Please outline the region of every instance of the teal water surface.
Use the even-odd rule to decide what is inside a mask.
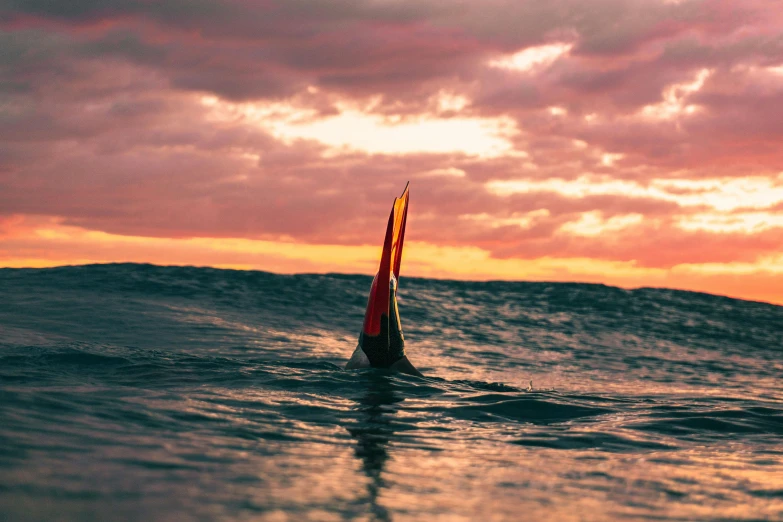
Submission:
[[[11,520],[783,520],[783,307],[701,294],[659,289],[624,290],[598,285],[550,283],[475,283],[401,278],[400,307],[409,357],[427,376],[420,378],[377,370],[346,371],[341,368],[355,347],[371,278],[361,276],[276,274],[199,268],[123,264],[43,269],[0,269],[0,519]]]

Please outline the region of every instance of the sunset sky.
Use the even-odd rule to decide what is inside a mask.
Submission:
[[[163,0],[3,0],[0,4],[0,266],[27,267],[123,261],[260,269],[278,272],[337,272],[374,274],[391,202],[410,180],[412,184],[402,276],[599,282],[627,287],[654,286],[704,291],[783,304],[783,11],[778,0],[547,0],[410,0]]]

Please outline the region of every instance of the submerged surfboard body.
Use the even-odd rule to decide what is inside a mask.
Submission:
[[[351,368],[369,367],[390,368],[401,363],[412,367],[405,356],[404,341],[396,298],[396,291],[400,270],[409,198],[408,185],[400,197],[395,199],[388,221],[381,256],[379,268],[371,287],[363,325],[357,348],[346,367]]]

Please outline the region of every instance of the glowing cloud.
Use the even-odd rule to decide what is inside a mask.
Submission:
[[[536,192],[554,192],[569,197],[576,198],[594,195],[621,195],[637,197],[647,197],[676,203],[682,207],[693,206],[709,206],[719,211],[730,211],[742,208],[766,208],[783,202],[783,174],[777,180],[766,177],[749,177],[726,180],[707,179],[703,180],[655,179],[645,184],[596,176],[582,176],[573,180],[554,178],[543,180],[497,180],[488,182],[485,186],[490,192],[501,195]]]
[[[611,218],[605,219],[600,211],[590,211],[582,214],[579,220],[567,223],[560,227],[559,232],[563,232],[568,234],[582,236],[595,236],[609,232],[616,232],[639,224],[643,221],[643,216],[639,214],[631,214],[609,217]]]
[[[436,100],[439,110],[443,112],[459,112],[469,105],[470,101],[466,96],[450,93],[445,91],[441,91],[436,95]]]
[[[489,66],[497,68],[515,70],[523,72],[528,72],[551,64],[561,57],[569,53],[574,44],[558,43],[550,44],[527,48],[512,54],[501,57],[490,61]]]
[[[54,266],[70,263],[86,263],[122,261],[215,266],[225,268],[273,270],[280,273],[302,272],[329,272],[333,271],[370,273],[377,263],[378,245],[354,246],[297,244],[240,239],[213,239],[209,238],[175,239],[107,234],[59,224],[51,220],[30,224],[33,233],[12,239],[10,245],[17,255],[9,256],[0,249],[1,266],[39,267]],[[623,286],[637,286],[640,277],[649,285],[667,286],[674,283],[683,288],[704,290],[721,283],[724,277],[761,274],[783,275],[783,255],[766,256],[755,263],[699,263],[683,264],[669,270],[637,266],[636,262],[600,260],[583,257],[542,257],[534,259],[497,259],[481,248],[441,246],[426,242],[412,241],[406,245],[405,262],[406,274],[427,277],[468,277],[475,280],[494,279],[603,282]],[[783,293],[762,283],[749,294],[745,287],[744,294],[783,304]],[[725,292],[736,295],[739,289]]]
[[[480,118],[472,117],[441,118],[427,115],[407,118],[390,118],[338,105],[339,115],[319,117],[314,110],[283,103],[256,104],[252,103],[236,104],[219,100],[213,97],[203,97],[202,104],[213,109],[212,117],[219,121],[235,121],[240,118],[253,123],[271,132],[274,136],[287,142],[298,139],[315,140],[333,149],[346,151],[355,150],[373,154],[450,153],[456,152],[481,157],[494,157],[513,153],[513,146],[510,140],[518,132],[514,121],[507,117]],[[466,102],[464,98],[445,97],[439,100],[441,107],[462,108]]]
[[[711,72],[709,69],[702,69],[697,75],[695,79],[691,82],[676,84],[670,86],[665,89],[663,93],[663,101],[656,104],[643,107],[641,114],[647,117],[666,119],[670,119],[682,114],[692,114],[696,112],[701,108],[697,105],[687,103],[688,97],[701,89]]]
[[[743,212],[730,214],[700,213],[682,217],[678,222],[678,226],[685,230],[702,230],[717,233],[755,233],[774,228],[783,228],[783,215],[769,212]]]
[[[373,116],[354,111],[345,111],[339,115],[310,123],[296,124],[285,123],[273,125],[273,133],[284,139],[301,138],[316,140],[335,148],[356,149],[370,153],[399,154],[422,152],[437,153],[459,152],[471,155],[487,157],[499,156],[510,151],[512,147],[507,138],[513,133],[514,123],[507,119],[482,119],[474,118],[440,119],[421,119],[389,125],[382,117]]]
[[[452,167],[444,168],[435,169],[428,171],[423,174],[426,176],[439,176],[452,177],[463,178],[466,176],[466,172],[464,170]]]
[[[467,214],[459,216],[460,220],[470,221],[485,224],[491,228],[495,228],[512,225],[525,229],[529,228],[536,223],[538,219],[549,216],[550,212],[546,209],[541,209],[523,213],[515,212],[510,217],[500,218],[487,213],[475,214]]]

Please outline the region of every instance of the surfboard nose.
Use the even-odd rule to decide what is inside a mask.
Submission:
[[[404,357],[404,342],[397,304],[396,297],[402,254],[409,196],[408,184],[400,197],[395,199],[389,217],[378,271],[372,283],[359,344],[369,359],[372,366],[381,367],[388,367]]]
[[[369,297],[362,331],[366,335],[378,335],[381,330],[381,316],[385,314],[388,318],[390,314],[389,296],[396,290],[400,272],[409,197],[408,184],[400,197],[395,199],[389,217],[378,270],[372,284]]]

